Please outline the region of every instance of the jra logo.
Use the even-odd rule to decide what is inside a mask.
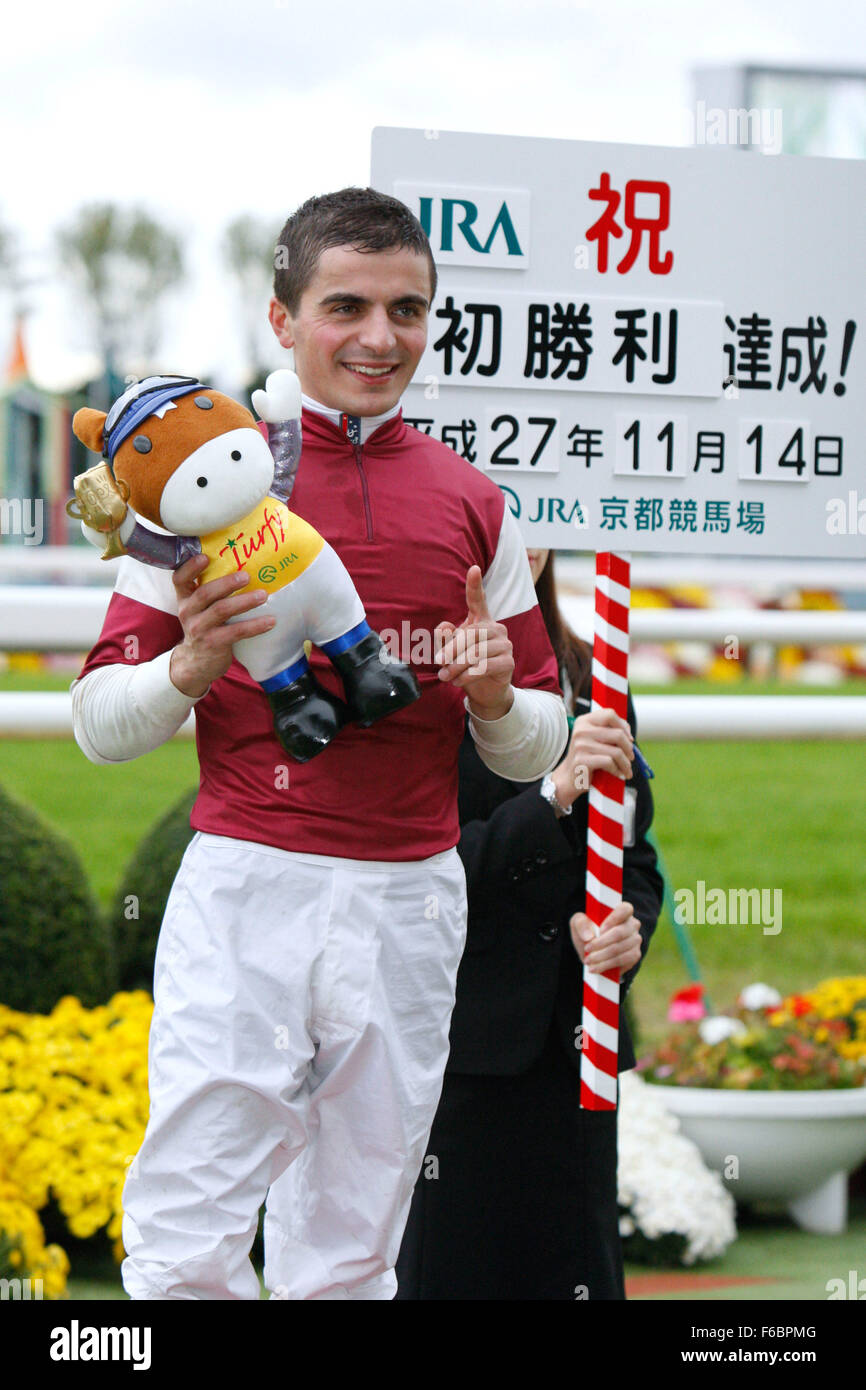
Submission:
[[[396,183],[393,193],[414,210],[430,242],[437,263],[470,265],[481,263],[488,267],[507,268],[525,267],[529,251],[529,193],[524,190],[493,188],[442,187],[437,189],[426,185]]]
[[[522,252],[506,201],[502,202],[485,242],[481,244],[474,229],[479,214],[477,205],[468,199],[442,198],[439,202],[441,206],[441,227],[438,250],[448,252],[454,251],[454,235],[455,213],[459,219],[457,228],[473,251],[486,255],[490,253],[497,232],[501,227],[509,256],[522,256]],[[427,235],[432,239],[433,233],[432,219],[434,199],[429,195],[420,199],[420,220]]]

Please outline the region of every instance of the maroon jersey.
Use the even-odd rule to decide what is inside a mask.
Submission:
[[[304,409],[302,454],[290,506],[329,540],[353,578],[370,623],[399,658],[410,663],[422,687],[421,699],[367,729],[348,724],[325,750],[305,765],[292,762],[275,737],[268,698],[236,660],[194,707],[201,787],[190,818],[193,829],[273,845],[285,850],[366,860],[420,860],[458,843],[457,767],[465,720],[464,691],[438,679],[432,648],[432,632],[443,620],[459,625],[466,617],[465,577],[472,564],[481,566],[490,613],[507,628],[514,652],[513,686],[559,693],[556,663],[533,590],[523,542],[499,488],[447,446],[406,425],[399,413],[378,427],[363,445],[354,444],[323,415]],[[125,558],[100,637],[85,661],[81,675],[109,664],[150,661],[183,639],[171,574]],[[341,695],[339,676],[315,647],[309,661],[322,685]]]

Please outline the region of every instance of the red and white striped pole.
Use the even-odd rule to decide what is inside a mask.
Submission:
[[[630,555],[598,551],[596,559],[595,618],[592,669],[592,708],[610,708],[623,719],[627,718],[628,644],[630,593]],[[598,931],[606,916],[622,899],[624,780],[600,769],[591,775],[589,790],[585,913]],[[580,1108],[592,1110],[615,1110],[617,1105],[617,1073],[619,1010],[619,970],[597,974],[584,968]]]

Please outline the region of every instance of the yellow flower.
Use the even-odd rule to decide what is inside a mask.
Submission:
[[[24,1259],[35,1259],[42,1246],[41,1226],[34,1213],[53,1193],[74,1234],[89,1235],[104,1226],[115,1241],[120,1235],[121,1197],[126,1170],[143,1137],[148,1115],[147,1050],[153,1003],[145,990],[118,994],[106,1004],[88,1011],[71,995],[59,1001],[50,1015],[25,1015],[0,1004],[0,1232],[18,1229],[21,1200],[37,1223]]]
[[[818,1015],[825,1020],[844,1020],[853,1032],[853,1039],[833,1038],[835,1050],[847,1058],[866,1060],[866,976],[853,976],[823,981],[804,996],[812,1005]]]

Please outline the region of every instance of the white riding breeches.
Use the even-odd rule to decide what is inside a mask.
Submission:
[[[259,1299],[259,1284],[249,1256],[261,1206],[265,1199],[265,1283],[274,1299],[390,1299],[397,1288],[393,1269],[442,1086],[457,972],[466,933],[465,877],[456,848],[415,863],[362,861],[293,853],[249,841],[197,833],[187,850],[166,907],[155,963],[153,1016],[149,1048],[150,1117],[142,1147],[129,1168],[123,1195],[124,1286],[133,1299]]]

